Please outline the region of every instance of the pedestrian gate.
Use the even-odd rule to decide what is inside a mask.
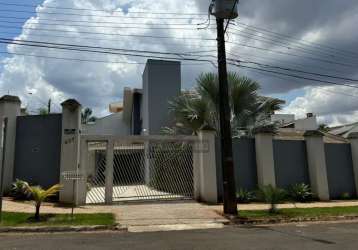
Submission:
[[[194,138],[172,138],[164,137],[129,137],[125,139],[111,139],[106,142],[86,140],[86,143],[88,159],[86,168],[87,184],[87,190],[86,203],[91,204],[151,200],[163,200],[192,199],[194,194],[193,179],[193,158]]]

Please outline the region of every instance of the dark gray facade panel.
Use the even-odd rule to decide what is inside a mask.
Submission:
[[[235,172],[236,188],[238,190],[242,188],[249,190],[255,190],[257,187],[257,169],[256,164],[255,139],[246,139],[233,139],[233,151]],[[223,187],[222,172],[220,154],[220,141],[217,137],[216,142],[216,151],[217,171],[217,175],[218,193],[219,197],[222,197],[223,191]]]
[[[325,144],[326,163],[327,167],[327,173],[329,189],[331,199],[335,199],[340,198],[343,193],[348,193],[352,196],[356,196],[354,176],[353,169],[352,157],[350,144]]]
[[[24,180],[29,182],[33,185],[39,185],[45,188],[55,184],[59,183],[60,171],[61,139],[62,114],[49,114],[51,115],[37,116],[21,116],[17,117],[17,131],[16,138],[15,161],[14,178]]]
[[[276,183],[277,187],[283,188],[287,188],[292,185],[302,183],[309,184],[309,173],[307,160],[306,153],[306,146],[305,141],[283,140],[273,140],[273,146],[275,167],[275,171]]]

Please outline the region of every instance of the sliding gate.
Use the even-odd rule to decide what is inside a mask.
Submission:
[[[160,136],[154,137],[133,137],[118,139],[111,139],[106,142],[100,141],[86,140],[87,153],[88,157],[86,169],[87,183],[87,189],[86,204],[93,204],[117,202],[153,200],[163,200],[192,199],[194,194],[193,179],[193,152],[195,137],[191,137],[181,138]]]

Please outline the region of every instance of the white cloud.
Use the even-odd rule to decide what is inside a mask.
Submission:
[[[358,108],[358,89],[356,89],[340,86],[327,86],[323,87],[309,87],[305,89],[305,95],[296,98],[286,107],[282,111],[282,113],[289,113],[296,114],[297,118],[302,118],[308,113],[313,113],[319,116],[319,122],[334,125],[338,125],[348,123],[357,122]]]
[[[93,26],[104,26],[104,24],[94,22],[114,22],[110,26],[121,26],[123,22],[147,23],[143,27],[151,27],[150,23],[182,23],[186,20],[154,20],[149,18],[127,19],[120,19],[113,17],[104,17],[121,10],[146,13],[157,12],[172,12],[185,13],[206,12],[210,0],[46,0],[42,7],[37,7],[37,14],[26,22],[19,39],[108,47],[169,52],[178,51],[180,52],[215,49],[215,42],[202,42],[191,40],[167,39],[156,39],[111,35],[83,34],[79,32],[90,32],[166,36],[173,36],[185,38],[199,37],[216,38],[215,30],[199,30],[163,29],[156,30],[140,29],[122,29],[106,27],[90,28],[75,26],[79,24],[87,24]],[[0,68],[0,94],[9,93],[20,96],[25,105],[30,103],[31,109],[35,109],[49,98],[53,99],[54,103],[59,103],[66,98],[73,97],[77,99],[85,106],[93,107],[97,115],[105,114],[109,102],[120,100],[124,86],[140,87],[143,65],[110,63],[114,61],[145,62],[145,59],[122,56],[104,55],[27,47],[12,45],[7,50],[13,53],[22,53],[45,56],[103,60],[111,62],[105,63],[77,62],[33,57],[11,56],[4,60],[3,69]],[[357,38],[356,25],[358,18],[356,0],[346,0],[339,3],[335,0],[326,0],[325,5],[307,0],[298,1],[294,0],[253,0],[240,2],[240,18],[245,23],[301,38],[318,43],[328,43],[333,40],[332,47],[344,50],[357,51]],[[322,121],[333,124],[353,121],[358,109],[358,98],[341,95],[333,92],[341,92],[358,96],[358,92],[352,89],[323,85],[319,88],[312,88],[312,81],[297,81],[284,77],[280,79],[267,75],[240,69],[239,73],[247,75],[261,82],[264,94],[278,93],[282,94],[294,89],[305,87],[305,94],[289,103],[284,111],[304,116],[308,112],[318,113]],[[356,68],[350,68],[304,59],[304,56],[319,57],[331,60],[323,51],[312,46],[309,53],[302,53],[302,47],[284,40],[289,48],[282,48],[278,42],[271,41],[265,42],[230,34],[229,39],[236,42],[301,55],[294,57],[228,44],[228,48],[232,52],[237,53],[242,57],[237,59],[247,59],[275,65],[293,67],[297,69],[351,77],[358,77]],[[59,19],[75,19],[86,23],[71,23],[48,26],[49,21],[43,19],[55,19],[53,15],[46,14],[46,12],[71,12],[71,11],[49,9],[47,6],[90,9],[106,9],[109,13],[94,11],[75,12],[92,16],[55,16]],[[187,88],[192,86],[197,75],[202,72],[216,70],[209,64],[198,66],[183,66],[183,86]],[[351,55],[341,52],[333,60],[356,64],[358,59],[353,60]],[[265,32],[257,32],[242,28],[243,32],[264,36]],[[33,29],[50,29],[67,30],[72,32],[53,32]],[[132,16],[145,16],[145,14],[132,14]],[[230,67],[231,71],[238,69]],[[281,40],[276,36],[274,40]],[[66,38],[60,36],[71,36]]]
[[[92,60],[100,60],[109,61],[109,63],[77,62],[15,55],[6,59],[4,69],[0,76],[0,91],[20,96],[25,105],[29,103],[41,105],[26,93],[32,92],[36,99],[45,100],[52,98],[56,104],[67,98],[73,97],[78,99],[83,105],[93,107],[98,114],[104,114],[109,103],[122,98],[122,91],[125,86],[141,87],[141,78],[144,65],[110,63],[118,61],[131,63],[136,62],[144,63],[146,59],[131,57],[49,49],[12,45],[8,45],[8,51],[13,53],[55,57],[78,58]],[[191,51],[200,48],[200,44],[196,41],[178,40],[155,40],[146,38],[122,36],[117,35],[85,34],[80,32],[92,32],[117,34],[155,35],[185,37],[212,36],[211,32],[203,32],[183,30],[159,30],[137,29],[121,29],[103,26],[123,26],[120,22],[131,23],[147,23],[143,27],[150,27],[150,23],[182,23],[186,20],[155,20],[148,18],[126,19],[103,17],[114,13],[118,15],[123,15],[117,13],[127,7],[132,12],[161,12],[161,11],[186,13],[191,12],[198,12],[194,0],[184,1],[150,0],[138,0],[134,1],[124,0],[117,1],[105,0],[76,1],[70,0],[46,0],[42,7],[37,7],[37,15],[26,22],[22,33],[17,39],[86,45],[104,47],[161,51]],[[46,7],[51,6],[70,8],[95,9],[107,9],[111,12],[84,11],[80,14],[92,16],[56,16],[57,19],[70,19],[78,21],[87,21],[84,23],[74,23],[68,22],[64,25],[48,25],[48,19],[54,19],[53,15],[48,14],[45,12],[71,12],[67,10],[56,10]],[[183,77],[186,80],[193,82],[196,74],[202,71],[212,69],[210,65],[195,66],[195,74],[190,68],[184,73],[192,75]],[[45,31],[40,29],[53,29],[70,31],[72,32],[55,32]],[[87,24],[91,26],[101,26],[92,28],[77,26]],[[146,16],[143,14],[131,14],[131,16]],[[60,36],[69,36],[70,38],[52,36]],[[100,22],[108,22],[104,24]]]

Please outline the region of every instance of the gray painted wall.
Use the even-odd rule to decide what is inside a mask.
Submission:
[[[99,119],[94,122],[96,123],[84,124],[82,126],[82,134],[95,135],[110,135],[125,136],[130,134],[130,127],[123,119],[123,112],[119,113],[116,113]]]
[[[180,62],[170,61],[148,60],[143,75],[143,100],[142,104],[143,126],[143,134],[149,134],[154,135],[159,134],[162,127],[171,126],[173,120],[169,114],[169,101],[179,95],[181,91],[181,66]]]
[[[31,184],[39,185],[46,187],[59,183],[60,171],[61,138],[61,126],[62,114],[50,114],[52,115],[40,116],[21,116],[17,117],[17,132],[16,139],[15,160],[14,179],[19,179],[27,181]]]
[[[248,190],[255,190],[257,187],[257,170],[256,163],[255,140],[246,138],[244,139],[233,139],[233,149],[235,172],[236,186],[238,191],[241,187]],[[222,170],[221,166],[220,153],[220,141],[217,137],[216,142],[216,150],[217,172],[218,194],[219,198],[222,197],[223,191]]]
[[[275,169],[276,183],[277,187],[283,188],[287,188],[293,184],[303,183],[310,184],[307,160],[306,155],[306,148],[305,141],[283,140],[273,140],[274,159],[275,165]]]
[[[350,144],[325,144],[326,161],[327,169],[327,174],[329,187],[330,197],[332,199],[340,198],[342,194],[347,192],[354,196],[356,195],[354,178],[353,169],[351,149]]]

